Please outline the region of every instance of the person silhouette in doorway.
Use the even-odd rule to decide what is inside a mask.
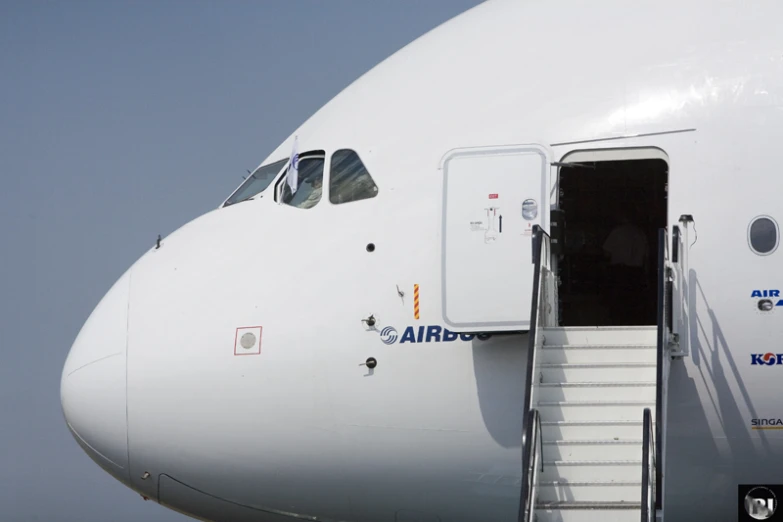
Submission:
[[[621,215],[619,222],[608,235],[603,245],[604,254],[608,258],[610,275],[607,295],[609,299],[608,307],[612,315],[612,323],[619,325],[644,325],[650,320],[641,316],[645,308],[643,300],[647,297],[640,291],[646,287],[649,270],[648,261],[649,249],[647,236],[638,223],[635,215],[626,213]]]

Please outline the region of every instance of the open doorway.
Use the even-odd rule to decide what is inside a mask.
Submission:
[[[559,181],[559,207],[562,212],[564,224],[563,251],[558,263],[561,325],[567,326],[655,325],[657,320],[657,272],[658,230],[666,226],[668,166],[664,159],[622,159],[614,161],[586,161],[568,158],[575,164],[561,167]]]

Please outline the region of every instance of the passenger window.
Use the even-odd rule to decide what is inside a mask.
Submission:
[[[262,166],[255,170],[245,181],[226,201],[223,206],[225,207],[251,198],[264,191],[274,179],[287,162],[286,158],[273,163]]]
[[[322,187],[325,159],[323,154],[315,156],[300,156],[298,164],[298,179],[296,192],[292,194],[290,186],[287,182],[288,169],[281,178],[282,188],[281,198],[283,203],[299,208],[306,209],[312,208],[320,201],[322,194]]]
[[[754,219],[751,223],[748,231],[750,248],[758,255],[768,255],[775,251],[779,243],[779,232],[777,224],[772,218],[765,216],[761,216]]]
[[[332,156],[330,174],[330,201],[334,204],[338,204],[361,200],[375,197],[378,192],[378,187],[355,151],[346,149],[342,149],[335,152]]]

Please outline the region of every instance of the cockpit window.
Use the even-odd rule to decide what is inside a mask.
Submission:
[[[237,189],[225,203],[224,206],[228,206],[238,202],[244,201],[258,194],[266,189],[272,182],[288,160],[284,159],[260,167],[248,177],[244,183]]]
[[[302,154],[298,162],[298,179],[296,192],[292,194],[291,188],[287,182],[288,171],[281,177],[282,191],[281,195],[282,203],[299,208],[306,209],[312,208],[320,201],[322,194],[322,187],[325,159],[323,153],[315,155],[307,155]]]
[[[356,152],[348,149],[343,149],[335,152],[332,156],[330,174],[330,201],[334,204],[339,204],[376,197],[379,189]]]

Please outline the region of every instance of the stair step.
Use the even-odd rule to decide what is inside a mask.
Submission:
[[[642,456],[642,439],[620,440],[608,439],[610,440],[570,440],[544,441],[542,445],[544,460],[634,460],[640,460]]]
[[[538,331],[543,335],[545,345],[650,345],[657,346],[657,326],[639,326],[637,327],[569,327],[543,328]]]
[[[539,368],[542,376],[541,383],[587,382],[640,381],[648,382],[656,379],[656,363],[542,363]]]
[[[541,509],[535,512],[536,522],[639,522],[641,514],[641,508],[609,509],[603,509],[594,507],[587,509],[551,509],[547,510]]]
[[[541,362],[546,363],[614,363],[639,362],[656,363],[657,357],[657,347],[648,345],[551,345],[544,345],[541,350]]]
[[[555,481],[538,482],[538,498],[540,503],[555,501],[574,501],[578,502],[593,501],[599,501],[614,502],[618,501],[633,502],[641,503],[641,490],[642,484],[639,480],[624,482],[609,482],[593,481],[577,482]]]
[[[620,396],[632,399],[655,401],[656,395],[655,381],[647,382],[581,382],[559,383],[539,383],[538,396],[539,401],[602,400]]]
[[[642,420],[629,420],[625,421],[617,420],[577,421],[550,421],[542,420],[542,440],[547,441],[557,440],[612,439],[631,439],[641,437],[643,433],[643,425]]]
[[[641,509],[641,502],[632,502],[618,501],[614,502],[598,501],[591,502],[589,501],[580,502],[576,501],[556,501],[554,502],[540,502],[536,504],[536,508],[544,510],[557,509],[569,509],[592,510],[603,509],[601,510],[624,509]]]
[[[539,480],[548,481],[564,480],[571,482],[595,481],[610,482],[624,482],[641,480],[642,468],[641,460],[560,460],[554,461],[544,459],[544,470],[541,474]]]
[[[643,411],[646,407],[654,411],[655,403],[647,401],[626,401],[615,400],[611,401],[573,401],[539,402],[537,407],[541,414],[542,420],[553,421],[563,420],[574,421],[611,419],[616,420],[643,420]]]
[[[547,344],[542,346],[542,349],[547,350],[560,350],[564,349],[583,350],[615,350],[619,351],[630,350],[641,350],[656,349],[656,344],[564,344],[560,345],[554,344]]]

